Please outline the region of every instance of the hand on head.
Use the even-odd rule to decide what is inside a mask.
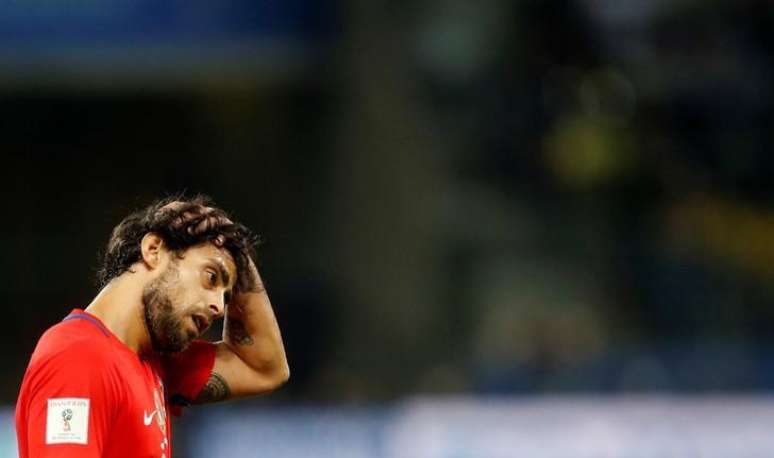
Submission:
[[[187,232],[191,235],[199,235],[212,230],[226,226],[233,226],[234,223],[230,220],[224,211],[219,209],[191,202],[172,201],[159,209],[159,213],[170,211],[179,212],[177,218],[172,222],[172,226],[178,229],[187,225]],[[223,246],[225,239],[222,234],[212,241],[218,246]]]
[[[215,246],[229,250],[239,266],[239,275],[235,290],[239,295],[239,292],[255,292],[263,289],[262,282],[250,254],[252,246],[240,247],[236,250],[231,241],[231,234],[237,226],[228,216],[224,210],[195,201],[186,202],[176,200],[166,204],[158,209],[156,216],[163,216],[165,212],[176,213],[169,224],[176,229],[184,229],[191,236],[195,237],[210,232],[215,236],[210,240]]]

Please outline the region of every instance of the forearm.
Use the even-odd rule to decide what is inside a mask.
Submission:
[[[215,344],[215,360],[209,380],[193,402],[198,404],[263,394],[274,390],[289,379],[289,370],[279,328],[267,294],[262,287],[258,289],[251,288],[249,293],[242,293],[227,308],[224,325],[223,340]]]
[[[289,377],[289,370],[280,330],[267,293],[261,282],[257,281],[250,292],[241,293],[238,302],[231,305],[227,308],[224,326],[223,340],[236,355],[250,368],[263,376],[277,379],[280,384]]]

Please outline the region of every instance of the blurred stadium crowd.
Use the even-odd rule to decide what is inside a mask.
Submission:
[[[214,8],[230,33],[200,54],[195,20],[170,6],[165,20],[180,27],[129,45],[101,29],[77,36],[65,24],[78,24],[77,9],[40,16],[16,2],[0,20],[0,147],[4,154],[0,182],[4,199],[0,296],[5,306],[2,402],[12,405],[32,347],[43,330],[92,298],[98,252],[123,214],[155,197],[182,189],[208,194],[265,237],[260,261],[286,340],[294,380],[275,399],[357,402],[390,400],[417,393],[704,392],[774,389],[774,199],[774,48],[774,7],[767,1],[526,0],[383,2],[299,0],[267,9],[234,0],[217,7],[196,1],[203,18]],[[65,25],[35,36],[41,23],[62,13]],[[146,29],[167,25],[148,20]]]

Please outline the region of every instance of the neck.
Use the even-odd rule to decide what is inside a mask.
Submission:
[[[84,310],[99,318],[110,331],[122,342],[137,354],[149,352],[151,348],[150,341],[143,314],[142,289],[134,282],[129,281],[124,275],[113,280],[99,292],[99,293]]]

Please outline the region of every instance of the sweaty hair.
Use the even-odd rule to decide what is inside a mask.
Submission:
[[[104,253],[102,265],[97,274],[98,283],[100,288],[130,269],[133,264],[141,260],[141,241],[146,234],[154,233],[161,237],[168,249],[180,256],[190,247],[219,238],[223,241],[222,246],[233,256],[237,269],[237,289],[246,289],[247,275],[250,258],[255,255],[255,249],[259,241],[258,237],[240,223],[232,222],[224,211],[215,207],[211,199],[203,194],[190,198],[176,196],[159,200],[144,208],[131,213],[114,228]],[[206,206],[213,208],[205,213]],[[171,202],[179,202],[170,207]]]

